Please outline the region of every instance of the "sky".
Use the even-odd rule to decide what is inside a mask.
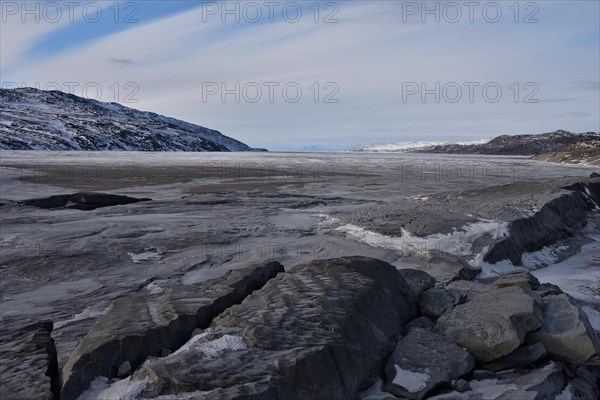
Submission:
[[[362,0],[340,1],[113,1],[0,1],[0,81],[2,88],[27,87],[61,91],[174,117],[214,129],[254,147],[264,147],[273,150],[341,149],[375,143],[414,141],[477,140],[503,134],[541,133],[562,129],[573,131],[600,131],[600,1],[384,1]]]

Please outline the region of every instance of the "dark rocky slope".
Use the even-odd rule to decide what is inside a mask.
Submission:
[[[80,150],[93,151],[110,150],[133,151],[253,151],[247,145],[213,130],[172,118],[165,117],[151,112],[143,112],[114,103],[105,103],[76,96],[58,91],[43,91],[31,88],[22,89],[0,89],[0,150]]]
[[[585,182],[581,182],[565,187],[568,192],[548,202],[537,212],[531,216],[514,220],[509,225],[509,236],[493,246],[487,253],[484,259],[487,262],[494,263],[508,258],[515,265],[520,265],[523,253],[536,251],[561,240],[572,236],[586,224],[586,214],[592,210],[600,210],[600,179],[593,178]]]

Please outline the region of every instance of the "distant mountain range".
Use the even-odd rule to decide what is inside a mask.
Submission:
[[[20,89],[0,89],[0,149],[9,150],[82,150],[93,151],[110,150],[133,151],[257,151],[241,142],[226,136],[215,130],[149,112],[145,112],[126,107],[116,103],[106,103],[84,98],[58,91],[43,91],[31,88]]]
[[[600,134],[595,132],[574,133],[563,130],[553,132],[538,134],[514,135],[502,135],[489,140],[484,139],[479,141],[462,143],[458,142],[437,143],[427,142],[411,142],[383,145],[374,145],[362,147],[356,150],[364,152],[390,152],[423,153],[464,154],[499,155],[535,155],[545,152],[560,150],[578,142],[600,139]]]

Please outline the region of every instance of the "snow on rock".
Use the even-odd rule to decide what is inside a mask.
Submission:
[[[191,338],[190,340],[179,349],[170,355],[169,357],[193,350],[200,351],[204,354],[206,358],[212,359],[217,358],[225,352],[230,351],[243,350],[249,348],[242,337],[226,334],[216,339],[210,340],[206,339],[212,332],[205,332]]]
[[[393,384],[397,385],[402,387],[411,393],[416,393],[421,391],[427,387],[427,383],[431,380],[431,376],[429,374],[407,370],[402,369],[398,365],[394,365],[396,374],[393,380]]]
[[[108,383],[108,378],[104,377],[98,377],[92,381],[88,390],[80,395],[76,400],[132,400],[137,399],[140,394],[152,384],[151,380],[133,380],[130,378],[123,379],[111,384]]]

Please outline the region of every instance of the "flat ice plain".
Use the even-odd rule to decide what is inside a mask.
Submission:
[[[525,157],[404,154],[337,153],[180,153],[4,151],[0,153],[1,183],[0,323],[8,329],[46,318],[55,322],[55,337],[61,364],[98,317],[104,313],[113,298],[138,291],[159,292],[170,285],[197,282],[223,274],[227,270],[275,259],[287,268],[306,261],[353,255],[371,256],[391,263],[400,268],[422,268],[435,275],[436,262],[431,262],[432,250],[460,257],[482,268],[482,278],[514,267],[507,261],[493,265],[483,262],[482,254],[489,239],[505,234],[509,221],[531,215],[562,190],[560,185],[589,177],[598,167],[561,165],[532,161]],[[600,261],[598,257],[600,220],[595,212],[579,237],[525,257],[524,266],[532,269],[542,282],[554,283],[586,303],[586,310],[594,327],[599,330]],[[20,200],[83,191],[91,191],[152,198],[150,201],[85,211],[74,209],[43,209],[16,204]]]

